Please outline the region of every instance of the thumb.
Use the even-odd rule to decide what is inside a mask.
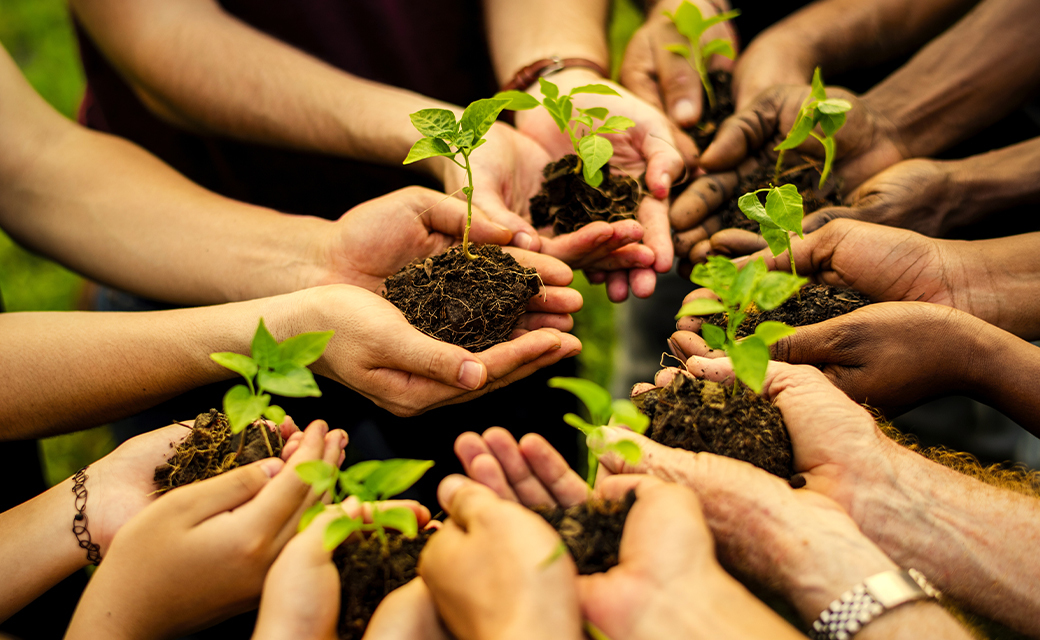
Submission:
[[[284,466],[284,462],[278,458],[267,458],[194,484],[176,489],[163,498],[175,510],[193,524],[197,524],[213,516],[240,506],[254,497]]]
[[[815,212],[807,216],[803,219],[803,232],[807,234],[820,229],[830,221],[841,218],[856,219],[860,219],[859,211],[852,207],[826,207]]]
[[[463,238],[467,220],[467,207],[465,202],[455,198],[448,198],[434,204],[428,211],[427,226],[430,231],[441,233],[454,238]],[[470,233],[470,240],[477,243],[490,243],[502,245],[507,245],[512,238],[513,232],[508,228],[491,220],[483,211],[474,207],[472,213],[472,221]]]
[[[659,127],[646,133],[642,146],[642,152],[646,159],[646,169],[645,182],[653,197],[662,201],[667,201],[670,190],[675,181],[685,175],[685,162],[683,156],[670,128]]]
[[[710,173],[732,169],[752,151],[760,148],[775,134],[779,124],[779,95],[774,91],[769,91],[749,106],[726,119],[720,126],[713,141],[702,154],[700,160],[701,167]]]
[[[469,390],[475,390],[483,387],[487,379],[487,369],[483,362],[475,355],[463,348],[438,340],[423,333],[408,324],[397,334],[389,352],[384,366],[406,372],[454,387]]]
[[[841,334],[840,328],[835,326],[834,320],[828,320],[820,323],[798,327],[795,333],[780,340],[770,347],[771,354],[774,360],[791,364],[814,364],[836,363],[836,351],[834,343],[835,336]]]

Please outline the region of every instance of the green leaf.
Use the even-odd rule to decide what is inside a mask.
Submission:
[[[767,243],[771,252],[774,256],[778,256],[788,249],[790,237],[788,232],[770,223],[771,224],[760,224],[760,233]]]
[[[539,82],[540,90],[544,97],[555,100],[559,97],[559,88],[553,83],[547,80],[543,77],[539,77]]]
[[[580,114],[572,119],[579,123],[583,124],[591,130],[594,126],[594,122],[591,116]]]
[[[739,9],[736,9],[715,15],[705,19],[703,23],[703,28],[705,31],[711,27],[717,24],[728,21],[739,16],[741,13]]]
[[[591,381],[579,378],[561,377],[553,377],[548,382],[548,386],[568,391],[578,397],[585,405],[595,426],[606,425],[612,412],[612,398],[609,391]]]
[[[610,423],[613,424],[623,424],[629,427],[633,431],[640,434],[644,433],[649,425],[650,420],[645,414],[641,412],[631,400],[624,399],[613,400],[612,406],[613,412]]]
[[[783,338],[794,334],[797,330],[781,322],[767,321],[759,324],[755,330],[754,335],[760,339],[768,346],[774,344]]]
[[[413,485],[434,465],[434,461],[426,460],[398,459],[385,460],[374,472],[369,475],[365,481],[366,488],[375,493],[381,501],[402,493]]]
[[[375,523],[383,527],[396,530],[406,537],[411,538],[415,537],[418,532],[418,525],[415,513],[410,509],[403,507],[397,507],[385,510],[376,509],[373,513],[373,519]]]
[[[811,109],[800,112],[795,124],[782,142],[773,149],[776,150],[785,150],[797,148],[807,139],[816,123],[812,115]]]
[[[821,76],[820,67],[815,68],[811,84],[812,88],[811,93],[812,98],[816,101],[822,101],[827,100],[826,91]]]
[[[284,369],[284,372],[271,372],[261,371],[257,377],[258,388],[284,397],[320,397],[321,393],[311,372],[304,367],[292,367]]]
[[[818,111],[824,114],[833,115],[844,114],[852,109],[852,105],[849,101],[842,99],[835,98],[831,99],[820,100],[815,106]]]
[[[705,264],[696,265],[691,275],[691,281],[701,286],[711,289],[726,303],[729,290],[738,274],[738,269],[730,260],[722,256],[710,256]]]
[[[757,192],[751,192],[743,195],[738,198],[738,206],[745,216],[751,220],[760,224],[768,224],[772,222],[768,214],[759,197]]]
[[[301,532],[305,530],[315,518],[323,512],[326,506],[321,502],[318,502],[309,508],[302,514],[300,522],[298,523],[297,532]]]
[[[636,443],[630,440],[621,440],[616,442],[608,444],[604,446],[604,451],[612,451],[618,453],[629,464],[633,465],[638,464],[642,456],[642,451]]]
[[[527,110],[537,107],[541,104],[536,98],[525,92],[512,90],[497,93],[493,97],[496,99],[510,100],[505,109],[516,111]]]
[[[734,344],[727,351],[727,355],[731,358],[735,375],[749,387],[757,393],[761,393],[769,360],[769,349],[762,340],[755,336],[751,336]]]
[[[762,279],[755,293],[755,303],[761,310],[768,311],[776,308],[798,291],[800,287],[806,283],[807,279],[784,272],[778,271],[770,271]]]
[[[624,116],[610,116],[601,127],[601,130],[605,130],[624,131],[635,126],[635,123],[631,119]]]
[[[384,463],[380,460],[369,460],[356,463],[340,473],[340,477],[342,481],[357,483],[362,483]]]
[[[680,44],[667,44],[663,46],[667,51],[685,58],[689,58],[691,55],[690,49],[686,45]]]
[[[821,128],[826,135],[833,137],[844,124],[846,119],[846,114],[843,113],[835,115],[831,115],[823,113],[819,113],[817,118]]]
[[[596,135],[591,135],[580,139],[578,151],[583,163],[583,172],[587,183],[594,186],[593,179],[609,161],[613,154],[613,146],[606,138]]]
[[[701,316],[724,312],[726,309],[720,301],[714,299],[704,298],[697,298],[688,303],[684,304],[676,315],[676,319],[687,316]]]
[[[746,309],[753,297],[753,292],[758,284],[767,272],[767,268],[762,258],[759,258],[754,261],[744,266],[740,271],[732,286],[731,294],[731,302],[741,310]]]
[[[263,416],[275,423],[276,425],[280,425],[285,420],[286,412],[280,407],[276,405],[270,405],[263,411]]]
[[[580,113],[587,115],[595,119],[604,120],[608,115],[608,109],[601,107],[592,107],[587,109],[579,109]]]
[[[510,102],[510,100],[490,98],[478,100],[472,103],[465,109],[460,122],[462,131],[469,131],[473,133],[473,139],[469,146],[476,142],[486,134],[501,112]]]
[[[701,329],[701,336],[709,347],[713,349],[724,349],[726,345],[726,332],[721,328],[711,324],[702,324]]]
[[[819,183],[819,189],[823,188],[831,172],[836,153],[835,142],[833,138],[829,137],[824,137],[820,142],[824,145],[825,155],[824,165]]]
[[[619,93],[615,89],[603,84],[589,84],[576,87],[567,94],[571,96],[579,94],[590,94],[607,95],[621,97]]]
[[[545,98],[543,104],[549,114],[557,125],[561,132],[566,132],[567,123],[564,119],[559,105],[553,98]]]
[[[347,539],[352,534],[360,529],[363,524],[362,518],[352,518],[348,516],[344,516],[330,522],[323,534],[323,546],[326,551],[331,551],[337,547]]]
[[[713,55],[720,55],[731,60],[736,57],[736,53],[730,40],[719,38],[711,41],[703,46],[701,56],[706,59]]]
[[[251,358],[241,354],[228,352],[210,353],[210,358],[222,366],[231,370],[241,375],[252,383],[253,378],[258,371],[258,367],[255,361]]]
[[[304,333],[288,338],[279,345],[280,358],[282,362],[289,362],[300,367],[306,367],[319,359],[324,352],[335,331],[330,331]]]
[[[296,473],[304,483],[311,485],[315,493],[319,495],[323,494],[331,488],[336,481],[338,475],[337,470],[334,466],[321,460],[312,460],[299,463],[296,467]]]
[[[560,117],[566,122],[570,122],[573,112],[573,102],[569,96],[564,96],[559,99],[558,103],[560,110]]]
[[[572,413],[568,413],[563,416],[564,423],[577,429],[587,436],[589,436],[597,427],[587,422],[582,418],[576,414]]]
[[[768,215],[776,225],[785,230],[794,232],[803,238],[802,221],[804,214],[803,199],[796,186],[792,184],[784,184],[777,188],[771,188],[767,194],[765,208]]]
[[[666,11],[664,13],[675,25],[678,31],[690,41],[694,45],[699,42],[701,36],[707,28],[702,14],[698,7],[688,2],[683,2],[676,10],[674,14]]]
[[[453,138],[458,130],[458,124],[453,112],[445,109],[429,108],[410,114],[411,122],[422,135],[428,138],[438,138],[449,140]]]
[[[237,433],[242,431],[248,426],[261,417],[270,400],[270,396],[266,394],[258,396],[253,395],[248,388],[243,385],[236,385],[227,392],[223,399],[224,413],[227,415],[232,433]]]
[[[261,317],[253,339],[251,347],[252,358],[260,368],[268,367],[272,368],[276,366],[279,360],[280,354],[277,342],[267,329]]]
[[[440,139],[428,138],[422,138],[414,143],[403,163],[407,165],[421,160],[433,157],[454,157],[457,152],[452,152],[446,143]]]

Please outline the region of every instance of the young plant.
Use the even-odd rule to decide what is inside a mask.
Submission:
[[[509,100],[494,98],[475,101],[467,107],[457,122],[453,111],[442,109],[424,109],[409,115],[413,124],[424,137],[413,144],[403,164],[410,164],[430,157],[446,157],[466,171],[468,185],[462,188],[467,200],[467,218],[462,245],[463,254],[471,261],[477,257],[469,251],[469,235],[472,217],[473,183],[470,155],[486,141],[483,137],[489,130],[502,110],[509,104]],[[461,154],[461,163],[457,158]]]
[[[233,434],[241,432],[263,416],[280,425],[286,414],[280,406],[270,404],[272,394],[288,397],[320,397],[321,393],[311,371],[306,367],[321,357],[334,331],[302,333],[278,343],[267,329],[261,317],[251,345],[251,357],[231,352],[210,353],[211,360],[245,377],[246,384],[233,386],[223,397],[223,408]],[[267,428],[261,430],[267,441]],[[268,450],[274,453],[268,440]]]
[[[778,256],[786,249],[790,259],[791,273],[797,276],[789,232],[795,232],[800,238],[804,237],[802,222],[804,214],[802,197],[795,185],[785,184],[778,187],[772,186],[745,194],[738,199],[738,207],[749,219],[758,223],[762,234],[774,256]],[[766,199],[764,207],[758,194],[766,191]]]
[[[687,38],[689,45],[675,44],[666,45],[665,49],[686,59],[698,74],[704,87],[711,109],[716,107],[716,97],[708,74],[707,63],[712,55],[720,55],[732,60],[736,55],[731,40],[718,38],[701,45],[701,39],[704,33],[713,26],[730,20],[740,15],[740,10],[731,10],[705,19],[698,7],[684,0],[674,14],[667,11],[663,12],[675,25],[680,34]]]
[[[539,78],[540,88],[544,99],[540,102],[528,93],[517,91],[499,92],[495,97],[508,100],[507,109],[516,111],[532,109],[540,105],[545,108],[560,130],[569,136],[575,153],[580,161],[574,171],[581,171],[587,184],[597,189],[604,180],[603,170],[613,155],[613,145],[602,135],[620,133],[634,126],[634,122],[625,116],[611,116],[605,107],[574,108],[573,96],[579,94],[592,94],[620,96],[614,89],[602,84],[592,84],[576,87],[561,97],[558,86],[543,78]],[[596,125],[597,120],[603,123]]]
[[[355,532],[373,532],[381,542],[385,554],[389,552],[385,529],[393,529],[410,538],[418,534],[418,524],[414,511],[404,507],[383,509],[379,503],[400,494],[416,483],[435,462],[431,461],[401,459],[363,461],[342,471],[322,460],[313,460],[298,464],[296,470],[299,477],[320,495],[330,490],[333,504],[339,504],[349,496],[354,496],[361,503],[359,515],[355,517],[344,515],[330,522],[323,534],[323,543],[326,550],[333,550]],[[304,512],[298,527],[299,532],[304,530],[326,507],[321,501]],[[365,523],[363,514],[366,510],[371,512],[372,523]]]
[[[831,171],[836,153],[836,147],[834,137],[846,121],[846,114],[853,106],[846,100],[827,97],[818,66],[814,72],[810,93],[801,106],[794,125],[786,137],[774,150],[779,152],[773,182],[779,183],[785,151],[799,147],[810,135],[822,143],[825,151],[824,167],[821,173],[819,187],[822,189]],[[814,130],[818,123],[822,132],[822,136]]]
[[[698,264],[694,269],[690,280],[713,291],[719,300],[700,298],[683,305],[676,317],[709,315],[723,312],[728,316],[726,329],[705,323],[701,327],[701,335],[710,348],[723,350],[731,360],[736,377],[757,393],[761,393],[770,356],[768,347],[784,337],[794,334],[795,329],[783,323],[772,321],[763,322],[757,326],[754,334],[738,341],[735,333],[746,318],[753,305],[764,311],[775,309],[797,291],[807,280],[786,272],[769,271],[761,258],[739,270],[730,260],[720,256],[710,256],[706,264]]]
[[[634,431],[640,434],[644,433],[649,425],[649,418],[645,415],[628,399],[614,400],[606,389],[590,381],[578,378],[554,377],[547,382],[550,387],[563,389],[572,393],[582,401],[589,413],[591,422],[586,421],[576,414],[568,413],[563,418],[566,423],[582,432],[586,437],[586,443],[588,450],[588,469],[587,482],[590,487],[594,486],[600,456],[609,451],[617,452],[631,465],[639,462],[641,454],[639,447],[634,442],[627,440],[601,445],[604,440],[601,436],[603,426],[615,424],[624,424]]]

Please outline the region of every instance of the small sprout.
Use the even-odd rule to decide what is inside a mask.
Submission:
[[[701,45],[701,39],[704,33],[713,26],[730,20],[740,15],[740,10],[731,10],[705,19],[698,7],[684,0],[674,14],[667,11],[663,12],[675,25],[680,34],[687,38],[689,45],[675,44],[666,45],[665,49],[686,59],[698,74],[704,87],[711,109],[716,107],[716,97],[708,74],[707,63],[712,55],[720,55],[732,60],[736,55],[732,42],[728,39],[718,38]]]
[[[539,569],[545,569],[551,566],[570,551],[562,539],[561,539],[550,554],[541,562],[539,564]]]
[[[802,196],[794,184],[785,184],[778,187],[772,186],[745,194],[738,199],[738,207],[749,219],[759,224],[761,233],[767,242],[773,255],[778,256],[786,250],[790,259],[791,274],[797,275],[791,243],[790,232],[796,233],[800,238],[804,238],[802,223],[804,213]],[[767,193],[764,207],[758,195],[761,191]]]
[[[245,377],[246,385],[233,386],[224,396],[223,407],[233,433],[238,433],[260,418],[265,417],[278,424],[284,420],[286,413],[278,406],[270,404],[271,394],[287,397],[320,397],[321,393],[308,366],[320,358],[334,333],[333,331],[303,333],[278,343],[267,329],[261,317],[251,345],[251,357],[236,353],[224,352],[209,354],[213,361]]]
[[[720,299],[698,298],[684,305],[675,318],[723,313],[727,315],[726,330],[710,324],[702,324],[701,335],[710,348],[724,350],[732,362],[736,377],[757,393],[761,393],[770,356],[769,346],[794,333],[795,329],[781,322],[767,321],[758,325],[754,334],[738,341],[736,337],[736,330],[746,318],[753,305],[764,311],[775,309],[808,282],[805,278],[779,271],[769,271],[761,257],[740,270],[729,260],[720,256],[710,256],[706,264],[696,264],[691,277],[692,282],[712,290]]]
[[[624,424],[636,433],[643,434],[649,425],[649,418],[645,415],[628,399],[614,400],[606,389],[590,381],[578,378],[554,377],[547,382],[550,387],[563,389],[572,393],[582,401],[589,413],[591,423],[572,413],[566,414],[563,419],[568,424],[585,434],[588,451],[588,471],[587,482],[590,487],[594,486],[598,464],[598,458],[610,450],[620,455],[630,464],[637,464],[641,457],[641,451],[637,444],[629,439],[603,445],[602,427],[607,425]]]
[[[467,106],[458,122],[453,112],[445,109],[424,109],[410,115],[412,123],[424,137],[413,144],[403,164],[410,164],[430,157],[446,157],[466,171],[468,183],[463,189],[467,202],[467,218],[462,245],[464,255],[471,261],[477,257],[469,251],[469,234],[472,220],[473,180],[470,155],[486,141],[483,136],[488,132],[500,113],[510,102],[506,99],[491,98],[476,101]],[[459,153],[463,159],[462,163],[457,160]]]
[[[620,96],[614,89],[602,84],[590,84],[573,88],[567,95],[559,96],[559,87],[544,78],[539,78],[543,101],[539,101],[528,93],[517,91],[500,92],[494,97],[509,100],[507,109],[516,111],[532,109],[540,105],[544,107],[561,131],[569,136],[574,150],[580,161],[575,169],[582,171],[586,183],[597,189],[604,180],[603,170],[613,155],[613,145],[602,135],[622,133],[636,124],[625,116],[609,116],[608,109],[601,107],[575,109],[572,97],[578,93]],[[586,128],[580,131],[578,124]],[[597,125],[597,120],[603,124]]]
[[[354,465],[343,471],[322,460],[313,460],[298,464],[295,470],[303,482],[311,485],[316,494],[321,495],[327,491],[331,492],[332,504],[339,504],[349,496],[358,498],[362,515],[366,505],[370,505],[372,523],[365,523],[363,515],[353,517],[344,515],[330,522],[323,535],[324,548],[331,551],[355,532],[371,531],[380,539],[384,552],[389,552],[385,529],[395,529],[407,537],[414,537],[418,532],[418,524],[414,511],[403,507],[383,509],[380,503],[407,490],[433,466],[433,461],[401,459],[391,459],[383,461],[365,461]],[[298,527],[301,532],[327,507],[319,502],[304,512]]]
[[[820,70],[817,66],[814,72],[810,94],[802,104],[794,124],[787,136],[774,150],[779,152],[773,182],[779,182],[785,151],[799,147],[810,135],[822,143],[825,151],[824,167],[821,173],[819,188],[823,188],[832,168],[836,152],[835,135],[845,123],[847,112],[852,109],[851,103],[846,100],[827,97],[825,88],[820,75]],[[818,123],[823,135],[813,131]]]

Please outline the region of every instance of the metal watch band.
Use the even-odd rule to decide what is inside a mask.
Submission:
[[[809,635],[812,640],[848,640],[870,622],[885,612],[908,602],[925,599],[938,599],[941,595],[924,577],[918,570],[889,570],[870,577],[831,603],[811,626]]]
[[[609,75],[602,65],[593,61],[581,58],[561,58],[557,56],[553,57],[539,60],[525,67],[515,74],[512,80],[501,88],[504,91],[514,90],[525,91],[533,85],[539,78],[548,76],[570,67],[582,67],[591,69],[604,78]]]

